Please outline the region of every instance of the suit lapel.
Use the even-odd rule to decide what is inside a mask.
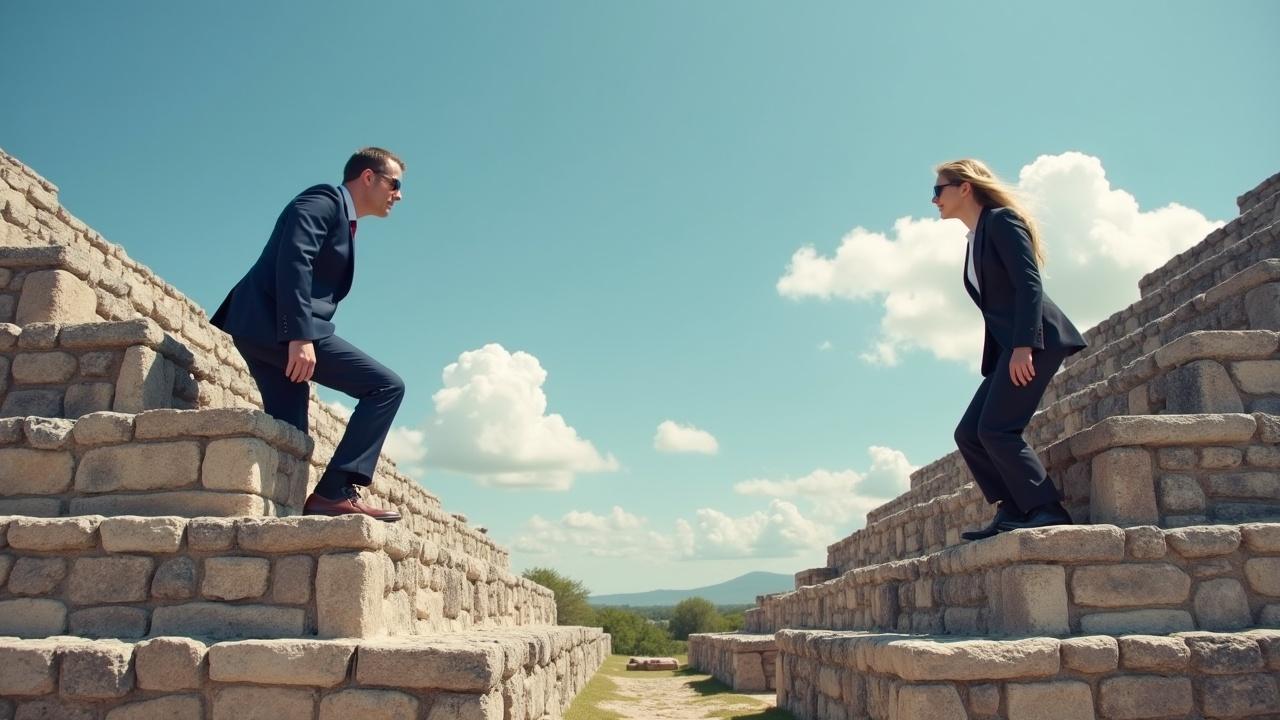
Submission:
[[[974,258],[975,274],[977,279],[979,295],[981,294],[984,287],[983,277],[985,252],[986,247],[985,236],[985,226],[989,211],[985,206],[980,214],[974,235],[974,249],[973,247]]]

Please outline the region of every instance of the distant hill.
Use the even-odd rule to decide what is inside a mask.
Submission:
[[[734,579],[710,586],[681,590],[662,589],[644,592],[593,596],[589,598],[589,604],[596,606],[673,606],[685,599],[692,597],[702,597],[718,605],[753,604],[757,595],[794,590],[794,577],[790,575],[765,572],[751,572]]]

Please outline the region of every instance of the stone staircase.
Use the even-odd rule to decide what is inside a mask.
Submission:
[[[993,513],[956,452],[914,472],[908,492],[868,513],[866,527],[829,546],[826,566],[797,572],[795,591],[759,598],[742,633],[691,636],[690,663],[739,689],[776,690],[780,706],[802,719],[1101,718],[1280,717],[1280,180],[1279,174],[1239,198],[1241,215],[1140,281],[1141,299],[1085,333],[1091,348],[1071,359],[1054,379],[1027,431],[1078,525],[1011,532],[975,543],[960,543],[960,532],[986,525]]]
[[[533,720],[557,719],[609,653],[609,637],[598,628],[557,627],[553,593],[512,573],[507,552],[382,457],[369,502],[401,511],[403,521],[386,525],[362,516],[300,517],[300,507],[340,437],[345,422],[312,395],[310,437],[260,412],[254,385],[228,338],[208,325],[202,310],[60,207],[54,186],[0,151],[0,609],[0,718],[123,720],[159,718],[363,718]]]

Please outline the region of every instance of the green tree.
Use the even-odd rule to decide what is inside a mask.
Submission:
[[[672,637],[678,640],[687,640],[690,633],[716,632],[721,630],[724,624],[723,620],[715,606],[709,601],[700,597],[693,597],[682,601],[676,605],[669,623],[668,628]]]
[[[612,637],[612,650],[614,654],[635,655],[669,655],[677,653],[677,645],[662,628],[637,613],[619,608],[603,608],[597,612],[597,623]]]
[[[587,602],[590,591],[580,582],[567,577],[550,568],[536,567],[524,571],[523,577],[550,589],[555,595],[558,625],[595,626],[597,622],[594,611]]]

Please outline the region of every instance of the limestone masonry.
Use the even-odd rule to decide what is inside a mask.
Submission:
[[[1140,280],[1140,299],[1085,333],[1091,347],[1070,359],[1053,381],[1027,431],[1078,525],[1009,532],[975,543],[960,543],[960,532],[984,526],[993,514],[957,452],[913,472],[910,491],[868,513],[866,527],[829,546],[826,566],[798,571],[795,591],[759,597],[742,633],[690,636],[690,662],[739,690],[776,690],[780,705],[802,720],[986,720],[1280,717],[1280,182],[1280,173],[1238,198],[1240,216]]]
[[[369,502],[398,510],[405,519],[388,526],[364,516],[300,517],[301,506],[339,440],[345,422],[312,395],[310,436],[261,412],[255,387],[229,337],[209,325],[202,309],[61,207],[55,187],[13,157],[0,155],[0,720],[301,719],[550,720],[559,717],[610,652],[610,638],[598,628],[558,627],[552,592],[512,573],[507,552],[382,457]]]

